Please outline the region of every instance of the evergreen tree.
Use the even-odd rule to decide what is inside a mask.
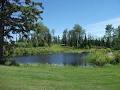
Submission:
[[[118,29],[117,27],[116,32],[117,32],[114,45],[114,49],[119,49],[120,51],[120,26],[118,26]]]
[[[37,23],[38,23],[38,19],[42,17],[40,15],[43,11],[41,10],[42,6],[42,3],[40,2],[35,2],[32,0],[0,0],[0,63],[1,63],[5,62],[1,60],[3,60],[3,56],[4,50],[3,50],[5,38],[10,39],[14,38],[11,35],[11,33],[15,34],[16,33],[22,33],[22,35],[27,36],[27,33],[34,29]]]
[[[68,32],[66,28],[63,32],[62,45],[63,43],[66,47],[67,43],[67,38]]]

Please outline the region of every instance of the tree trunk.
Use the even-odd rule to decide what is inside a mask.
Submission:
[[[3,17],[5,16],[3,14],[2,17],[0,19],[0,64],[3,64],[4,63],[3,56],[4,52],[3,48],[4,44],[4,21],[3,23],[4,19]],[[4,6],[5,0],[2,0],[0,3],[1,3],[0,7],[1,5],[1,12],[4,11]]]
[[[0,64],[3,64],[4,60],[3,62],[3,56],[4,52],[3,48],[4,44],[4,38],[3,33],[4,35],[4,29],[3,31],[2,27],[0,27]],[[2,25],[1,24],[1,26],[2,26]]]

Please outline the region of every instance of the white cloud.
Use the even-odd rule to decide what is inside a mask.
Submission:
[[[86,26],[85,27],[87,33],[88,35],[88,33],[93,35],[96,36],[100,37],[104,35],[105,31],[105,28],[107,24],[112,24],[115,28],[119,26],[120,24],[120,17],[119,17],[117,18],[116,18],[104,21],[98,22],[99,23],[90,24]]]

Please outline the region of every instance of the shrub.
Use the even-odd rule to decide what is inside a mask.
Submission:
[[[111,62],[111,64],[116,64],[120,63],[120,51],[115,53],[114,54],[114,58]]]
[[[19,66],[19,65],[16,61],[11,58],[4,58],[4,65],[9,66]]]
[[[112,60],[113,58],[108,56],[105,52],[95,51],[97,52],[91,52],[88,56],[87,58],[90,63],[97,66],[104,66],[105,64],[109,64]]]
[[[112,50],[110,48],[106,48],[106,52],[111,52]]]

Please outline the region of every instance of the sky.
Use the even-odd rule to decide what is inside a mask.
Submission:
[[[75,24],[80,24],[86,31],[86,32],[95,36],[103,36],[105,31],[105,29],[104,29],[107,24],[113,24],[115,28],[116,27],[119,25],[120,25],[120,0],[40,0],[43,2],[44,9],[44,13],[42,15],[43,19],[42,21],[48,28],[53,29],[55,30],[55,34],[58,35],[62,35],[63,30],[67,28],[71,30],[74,25]]]

